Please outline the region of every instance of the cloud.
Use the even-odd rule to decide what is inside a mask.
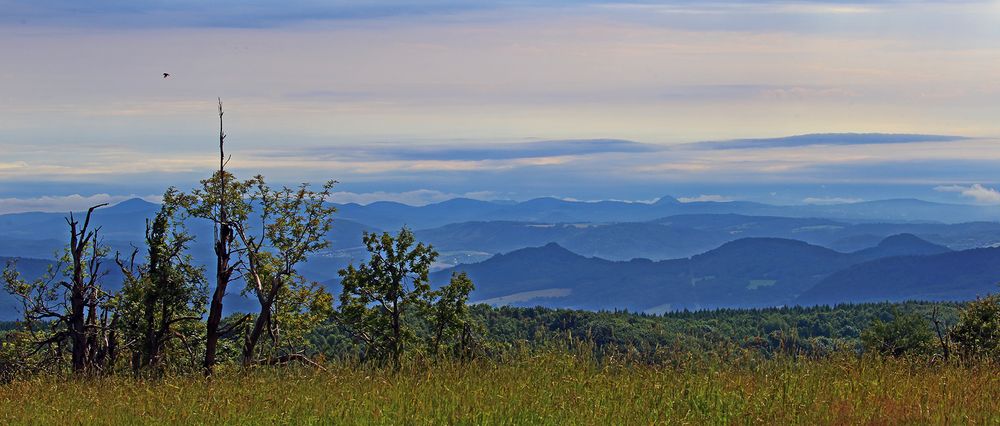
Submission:
[[[336,21],[444,14],[489,8],[478,4],[454,0],[389,0],[376,2],[362,1],[329,1],[295,0],[278,1],[256,0],[245,1],[225,0],[208,2],[185,0],[171,2],[104,0],[80,2],[69,0],[9,0],[0,3],[5,6],[5,16],[0,21],[27,23],[41,22],[112,27],[136,27],[141,26],[263,28],[312,21],[331,20]]]
[[[284,150],[264,153],[270,157],[305,157],[316,160],[333,160],[347,158],[367,160],[447,161],[486,161],[531,159],[615,153],[638,153],[659,151],[661,147],[626,140],[608,139],[581,139],[579,140],[554,140],[512,143],[496,143],[433,145],[372,144],[363,146],[312,147],[299,150]]]
[[[77,194],[62,196],[43,196],[31,198],[0,198],[0,214],[31,212],[61,212],[78,211],[101,203],[115,204],[133,198],[140,198],[152,202],[162,202],[162,196],[154,195],[139,196],[135,195],[112,195],[103,193],[86,196]]]
[[[837,87],[817,86],[794,86],[759,84],[719,85],[695,85],[677,86],[669,88],[661,94],[661,98],[668,100],[691,101],[720,100],[802,100],[852,98],[860,96],[855,90]]]
[[[487,191],[478,191],[459,194],[427,189],[420,189],[406,192],[382,192],[384,191],[362,193],[348,192],[336,192],[332,194],[331,200],[336,203],[343,204],[349,203],[368,204],[379,201],[392,201],[414,206],[420,206],[445,201],[456,198],[467,198],[481,200],[494,200],[499,198],[498,194]]]
[[[684,145],[700,148],[721,149],[787,148],[820,145],[838,146],[847,145],[864,145],[899,144],[929,142],[945,142],[965,140],[970,138],[960,136],[944,135],[872,133],[817,133],[774,138],[740,139],[725,141],[710,141]]]
[[[694,197],[680,197],[676,199],[681,203],[702,202],[725,202],[734,201],[734,199],[730,197],[721,195],[709,194],[704,194]]]
[[[934,190],[941,192],[953,192],[958,193],[965,197],[972,198],[976,202],[982,204],[1000,204],[1000,192],[992,188],[986,187],[980,184],[974,184],[969,186],[957,185],[944,185],[935,187]]]
[[[527,0],[502,0],[487,2],[478,2],[459,0],[380,0],[376,2],[365,0],[318,1],[312,0],[218,0],[209,2],[190,0],[164,2],[152,1],[97,0],[82,2],[71,0],[0,0],[5,12],[0,21],[19,23],[37,22],[126,27],[149,26],[263,28],[313,21],[339,21],[405,17],[438,16],[467,12],[520,8],[577,7],[591,5],[632,5],[635,0]],[[777,10],[794,14],[857,11],[862,8],[841,6],[820,8],[815,6],[795,8],[783,7]],[[669,10],[699,10],[690,8],[697,2],[675,1]],[[836,6],[841,2],[832,1]]]
[[[805,204],[823,205],[840,204],[844,204],[857,203],[865,200],[859,198],[839,197],[807,197],[801,201]]]

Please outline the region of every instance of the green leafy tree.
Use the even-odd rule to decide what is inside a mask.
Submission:
[[[465,272],[453,273],[449,283],[431,294],[436,300],[431,301],[431,324],[433,328],[430,342],[431,352],[436,355],[442,346],[450,346],[461,355],[468,355],[472,349],[472,321],[467,304],[469,295],[474,288],[474,284]]]
[[[234,222],[233,226],[244,249],[246,291],[256,296],[259,306],[252,328],[246,333],[241,362],[246,366],[256,362],[255,352],[265,331],[270,335],[272,349],[284,348],[286,357],[297,354],[292,341],[305,341],[301,338],[282,340],[282,333],[288,333],[292,336],[301,336],[331,312],[332,299],[321,286],[303,279],[295,268],[310,255],[328,247],[330,243],[323,238],[331,227],[335,208],[326,204],[335,181],[329,181],[318,191],[312,191],[307,183],[294,188],[271,189],[264,181],[263,177],[257,175],[249,202],[260,211],[255,212],[259,219],[259,234],[254,235],[245,222]]]
[[[417,341],[415,328],[407,324],[405,316],[427,311],[431,290],[429,279],[429,270],[438,253],[431,247],[416,242],[412,232],[404,227],[398,235],[365,233],[363,239],[370,256],[369,261],[356,267],[352,264],[338,272],[342,279],[343,290],[340,297],[340,309],[337,317],[363,345],[368,357],[391,360],[398,367],[404,349]]]
[[[951,329],[949,336],[963,355],[974,357],[992,357],[1000,361],[1000,293],[970,302],[960,313],[958,323]]]
[[[932,352],[934,345],[934,336],[929,324],[923,317],[914,313],[902,313],[895,311],[892,320],[887,322],[876,318],[869,327],[862,332],[861,337],[862,343],[866,351],[888,356],[898,357],[908,355],[920,355]]]
[[[178,216],[177,192],[172,188],[164,195],[164,202],[154,219],[147,222],[146,237],[147,252],[145,264],[136,265],[137,249],[127,260],[116,255],[116,261],[123,273],[125,280],[121,293],[121,332],[125,342],[129,342],[132,353],[132,366],[135,371],[153,367],[164,367],[164,356],[175,355],[167,351],[169,345],[184,350],[176,355],[186,355],[191,363],[195,362],[195,348],[199,335],[207,297],[207,287],[202,268],[194,266],[192,258],[186,251],[193,238],[185,230]]]

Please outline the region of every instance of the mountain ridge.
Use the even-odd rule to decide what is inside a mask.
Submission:
[[[478,263],[453,267],[433,274],[437,283],[454,272],[465,271],[477,285],[472,301],[497,299],[536,292],[549,296],[519,300],[517,305],[528,306],[536,303],[549,307],[599,310],[604,309],[626,309],[658,313],[666,310],[780,306],[806,303],[811,304],[864,301],[861,297],[853,300],[850,291],[840,293],[840,298],[808,295],[819,285],[830,286],[838,273],[875,262],[893,264],[901,259],[930,259],[940,263],[938,256],[954,256],[956,262],[974,263],[981,257],[976,250],[952,251],[910,235],[895,235],[883,239],[876,251],[841,252],[795,240],[776,238],[747,238],[725,243],[717,248],[689,258],[654,261],[639,258],[628,261],[613,261],[576,254],[556,243],[500,254]],[[968,276],[963,285],[980,290],[987,289],[982,275]],[[890,296],[906,301],[923,292],[909,292],[903,286]],[[958,300],[968,291],[951,294],[944,290],[942,300]],[[966,269],[972,271],[992,271],[991,267],[980,265],[979,269],[967,265]],[[1000,277],[1000,260],[996,271]]]

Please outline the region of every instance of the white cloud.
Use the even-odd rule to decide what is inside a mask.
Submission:
[[[803,203],[808,204],[826,205],[833,204],[844,204],[855,203],[864,201],[863,199],[857,198],[835,197],[808,197],[803,199]]]
[[[969,186],[957,185],[944,185],[935,187],[934,190],[941,192],[953,192],[958,193],[965,197],[972,198],[976,203],[985,204],[1000,204],[1000,193],[996,189],[985,187],[980,184],[974,184]]]
[[[709,194],[704,194],[694,197],[681,197],[677,199],[682,203],[701,202],[728,202],[734,200],[730,197],[721,195]]]
[[[583,199],[572,197],[565,197],[550,195],[548,197],[570,202],[590,203],[611,202],[643,204],[652,204],[659,200],[659,198],[647,199],[636,199],[632,200],[628,199],[610,198],[588,199]]]
[[[112,195],[103,193],[86,196],[77,194],[62,196],[44,196],[29,198],[0,198],[0,214],[27,212],[65,212],[82,210],[101,203],[115,204],[133,198],[140,198],[152,202],[162,202],[162,196],[154,195],[139,196],[135,195]]]
[[[368,204],[379,201],[392,201],[415,206],[420,206],[445,201],[456,198],[467,198],[481,200],[494,200],[499,198],[497,194],[489,191],[468,192],[463,194],[442,192],[436,190],[421,189],[413,191],[397,192],[385,192],[381,191],[365,193],[343,192],[336,192],[332,194],[331,201],[338,203],[349,203]]]

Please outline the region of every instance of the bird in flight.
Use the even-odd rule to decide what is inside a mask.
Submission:
[[[163,78],[167,78],[171,75],[168,73],[163,73],[162,76],[163,74]]]

